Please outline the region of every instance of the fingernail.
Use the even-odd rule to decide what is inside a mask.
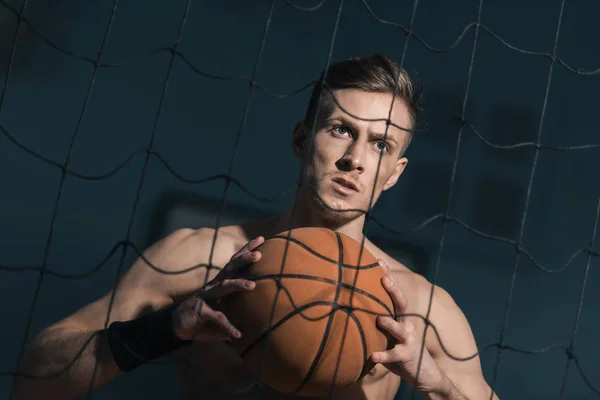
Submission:
[[[392,286],[393,285],[393,281],[388,277],[387,276],[383,278],[383,281],[384,285],[388,286]]]
[[[241,337],[241,332],[236,330],[233,332],[233,336],[238,339]]]
[[[245,281],[244,286],[246,289],[250,289],[254,288],[255,284],[254,282],[246,282]]]

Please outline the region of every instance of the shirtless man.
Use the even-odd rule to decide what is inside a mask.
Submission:
[[[266,238],[294,227],[319,226],[343,232],[361,243],[363,236],[364,210],[368,210],[374,185],[374,202],[383,191],[394,186],[407,164],[404,154],[413,133],[397,127],[413,128],[417,118],[419,93],[406,73],[384,56],[376,55],[332,64],[327,75],[328,91],[316,84],[304,120],[297,124],[293,135],[292,146],[297,158],[305,164],[303,183],[300,188],[293,222],[291,218],[294,205],[284,214],[238,226],[226,226],[216,231],[207,228],[178,230],[150,247],[130,268],[113,291],[44,330],[29,346],[20,365],[20,372],[26,375],[53,376],[47,379],[15,378],[14,399],[72,399],[108,383],[119,374],[141,366],[146,361],[174,352],[181,361],[181,381],[185,399],[209,399],[291,398],[263,386],[244,391],[253,381],[228,343],[239,334],[222,313],[215,311],[212,301],[234,291],[252,290],[254,285],[235,274],[262,256],[257,248]],[[423,317],[380,318],[377,323],[398,341],[392,350],[370,355],[376,366],[370,374],[352,386],[334,392],[334,399],[393,400],[403,378],[426,399],[497,399],[483,377],[479,357],[460,361],[477,353],[478,349],[466,318],[447,292],[435,286],[429,318],[440,337],[429,326],[425,335],[426,348],[419,363],[425,326]],[[427,315],[432,285],[423,277],[414,273],[386,254],[365,238],[365,245],[385,266],[391,285],[381,280],[401,313]],[[148,265],[172,272],[210,263],[222,270],[200,267],[178,274],[164,274]],[[320,111],[316,112],[321,89],[322,101]],[[315,120],[314,143],[309,137]],[[398,91],[393,96],[399,70]],[[392,123],[385,134],[388,116]],[[105,326],[111,300],[110,317]]]

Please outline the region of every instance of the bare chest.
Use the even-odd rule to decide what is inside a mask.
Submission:
[[[295,397],[278,393],[256,381],[256,379],[247,372],[241,360],[233,348],[222,342],[197,342],[194,349],[187,349],[180,353],[180,375],[186,399],[196,398],[225,400],[234,399],[271,399],[278,400],[291,399]],[[392,399],[396,392],[400,382],[399,378],[380,365],[377,365],[366,377],[355,385],[335,391],[332,399],[363,400],[376,399],[380,400]]]

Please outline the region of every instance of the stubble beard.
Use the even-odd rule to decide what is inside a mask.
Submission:
[[[325,175],[322,180],[318,181],[314,176],[306,176],[305,183],[309,198],[307,200],[311,202],[313,207],[319,214],[321,220],[328,225],[340,226],[350,222],[362,216],[365,212],[358,209],[360,207],[349,207],[344,200],[337,198],[328,196],[329,199],[324,198],[320,193],[325,191],[325,187],[320,191],[321,186],[324,186],[324,182],[328,179]]]

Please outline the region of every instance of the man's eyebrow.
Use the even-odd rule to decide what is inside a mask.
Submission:
[[[370,131],[368,132],[370,136],[380,140],[385,140],[393,143],[397,145],[399,142],[398,140],[392,132],[392,128],[388,128],[387,133],[387,137],[385,132],[376,132]],[[350,128],[356,130],[356,125],[349,119],[339,115],[337,116],[333,116],[326,119],[325,123],[329,124],[331,123],[338,122],[344,125],[346,125]]]
[[[394,135],[388,129],[387,134],[387,136],[385,132],[372,132],[371,130],[370,134],[371,136],[377,139],[384,140],[391,142],[398,145],[398,141]]]
[[[342,116],[333,116],[326,119],[325,122],[329,123],[336,122],[340,122],[347,125],[353,125],[352,122]]]
[[[339,123],[347,126],[353,130],[357,130],[357,127],[354,122],[347,118],[346,117],[337,115],[339,116],[334,116],[330,117],[324,121],[326,124]]]

